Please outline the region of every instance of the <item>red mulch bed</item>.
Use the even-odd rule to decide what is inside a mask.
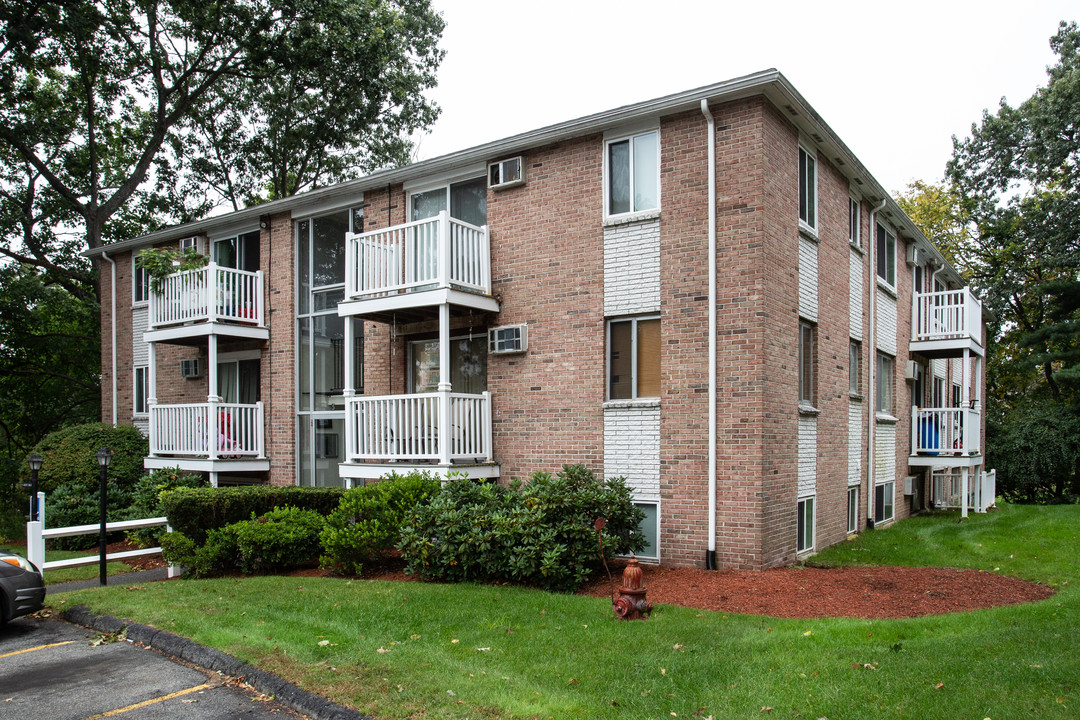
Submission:
[[[712,611],[794,618],[845,617],[871,619],[904,618],[972,610],[1037,601],[1052,596],[1056,591],[1041,585],[987,572],[930,567],[848,567],[832,569],[789,567],[761,571],[722,570],[716,571],[641,565],[648,600],[655,604],[669,604]],[[404,562],[389,557],[383,562],[365,567],[364,580],[417,581],[403,572]],[[580,594],[610,598],[610,583],[603,575],[581,590]],[[140,570],[163,565],[159,555],[125,561]],[[326,572],[312,566],[291,574],[302,576],[325,576]],[[622,567],[617,562],[612,568],[616,589],[620,583]],[[133,549],[122,542],[109,545],[109,552]]]
[[[840,617],[875,619],[916,617],[1037,601],[1052,596],[1056,591],[1041,585],[985,572],[928,567],[848,567],[831,569],[788,567],[759,572],[734,570],[707,571],[702,569],[643,566],[643,580],[649,601],[713,611],[795,618]],[[609,580],[605,577],[590,584],[581,593],[599,597],[610,597]],[[617,589],[621,576],[621,568],[612,568]]]

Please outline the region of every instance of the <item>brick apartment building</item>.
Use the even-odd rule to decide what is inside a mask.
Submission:
[[[215,483],[348,485],[414,467],[506,480],[582,462],[605,476],[624,475],[646,513],[647,555],[668,564],[763,568],[785,563],[874,525],[898,520],[931,505],[983,509],[993,501],[992,476],[983,472],[984,331],[980,305],[953,269],[786,79],[772,70],[578,119],[415,164],[111,245],[90,253],[102,271],[103,418],[137,425],[151,436],[147,468],[176,467],[208,473]],[[193,247],[211,257],[207,268],[172,275],[156,293],[134,258],[152,246]]]

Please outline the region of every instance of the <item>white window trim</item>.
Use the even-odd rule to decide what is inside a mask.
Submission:
[[[138,259],[142,251],[132,252],[132,279],[131,286],[132,308],[138,308],[145,307],[149,305],[150,283],[150,279],[144,268],[143,270],[138,263]],[[145,297],[142,299],[137,299],[135,295],[136,285],[135,279],[137,274],[141,272],[145,275],[143,285]]]
[[[892,522],[895,518],[896,505],[895,480],[888,480],[886,481],[876,482],[874,487],[875,497],[874,511],[875,517],[875,524],[882,524]],[[883,493],[889,491],[884,489],[887,486],[891,486],[892,501],[890,504],[892,508],[892,515],[887,518],[884,517],[880,520],[877,519],[878,510],[884,507],[884,503],[877,502],[876,492],[878,488],[883,488]]]
[[[604,135],[602,164],[603,204],[603,223],[615,223],[649,219],[659,217],[662,206],[661,179],[661,137],[659,124],[625,129]],[[609,148],[612,143],[630,140],[630,160],[631,202],[633,202],[633,139],[649,133],[656,133],[656,207],[642,210],[632,210],[628,212],[613,214],[609,212],[610,205],[609,162]]]
[[[632,503],[644,505],[656,505],[656,535],[655,550],[656,554],[654,556],[646,555],[638,555],[637,557],[650,561],[660,562],[662,558],[662,554],[661,539],[662,535],[661,528],[661,514],[662,510],[661,503],[661,499],[656,497],[632,498]]]
[[[890,228],[887,224],[877,221],[873,232],[874,234],[873,241],[875,244],[875,267],[873,268],[874,276],[879,286],[889,292],[894,298],[898,296],[896,283],[898,274],[897,261],[897,255],[899,242],[899,238],[896,232]],[[887,237],[891,236],[893,240],[892,245],[892,256],[893,277],[892,282],[878,274],[876,265],[879,257],[876,245],[877,241],[877,227],[881,227],[885,232]]]
[[[451,185],[464,182],[481,180],[484,184],[485,192],[491,189],[487,187],[486,170],[482,170],[479,174],[475,172],[455,175],[451,179],[435,183],[431,178],[426,178],[420,183],[412,187],[404,187],[406,199],[406,222],[411,222],[413,196],[441,189],[445,191],[446,212],[450,213],[450,204],[451,200],[450,191]]]
[[[819,163],[816,150],[812,149],[807,143],[800,140],[799,145],[799,150],[806,153],[808,157],[812,158],[814,163],[813,180],[813,209],[812,209],[814,224],[810,225],[801,217],[799,217],[799,225],[800,231],[808,235],[814,239],[818,239],[819,216],[818,213],[819,206],[818,197],[818,169]],[[797,161],[796,168],[799,176],[797,184],[801,195],[801,186],[802,180]]]
[[[797,555],[802,555],[814,552],[816,545],[816,517],[818,506],[816,500],[816,495],[807,495],[797,499],[796,548]],[[802,518],[802,511],[801,506],[808,500],[812,502],[811,524],[810,531],[810,541],[809,545],[800,549],[798,545],[800,539],[798,536],[798,518]]]
[[[132,414],[134,418],[147,418],[149,415],[149,365],[138,365],[133,367],[133,373]],[[143,383],[144,391],[147,395],[143,399],[143,403],[147,409],[143,411],[138,411],[138,379],[139,371],[143,371],[144,376]]]
[[[637,356],[638,333],[636,329],[637,323],[641,321],[662,319],[659,314],[650,314],[648,315],[607,318],[605,325],[605,344],[604,348],[605,358],[605,407],[615,407],[615,404],[630,402],[634,406],[641,406],[640,400],[659,401],[659,396],[637,396],[638,377]],[[634,395],[630,398],[611,399],[610,395],[611,387],[611,368],[610,357],[611,327],[613,323],[625,323],[630,323],[635,327],[632,336],[631,353],[632,391]]]
[[[848,501],[846,522],[848,534],[858,533],[859,509],[859,485],[849,485],[848,490]],[[855,494],[853,508],[850,497],[853,490]],[[854,529],[850,523],[852,514],[854,518]]]
[[[861,221],[862,217],[861,206],[861,201],[852,193],[849,197],[849,244],[854,248],[861,252],[863,250],[861,232]],[[854,229],[854,237],[851,237],[851,228],[850,224],[852,203],[854,204],[856,215]]]

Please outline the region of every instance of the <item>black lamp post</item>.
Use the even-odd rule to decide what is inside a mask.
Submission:
[[[107,585],[106,564],[106,524],[107,488],[107,468],[113,456],[112,452],[103,448],[96,453],[96,458],[98,462],[100,471],[100,514],[99,537],[99,584],[103,586]]]
[[[31,514],[30,521],[39,521],[39,512],[37,496],[38,492],[38,474],[44,462],[43,458],[37,453],[33,453],[28,458],[28,462],[31,472],[31,480],[28,488],[31,492],[31,504],[30,506]],[[23,487],[27,487],[25,483]]]

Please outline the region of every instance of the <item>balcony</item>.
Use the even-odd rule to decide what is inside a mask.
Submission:
[[[339,315],[375,314],[446,303],[498,312],[498,303],[491,296],[490,245],[488,227],[477,227],[451,217],[444,211],[436,217],[346,237],[346,277],[345,300],[339,306]]]
[[[982,465],[981,445],[982,423],[980,410],[973,408],[924,408],[912,407],[911,454],[908,465],[928,467],[956,467]]]
[[[269,470],[269,462],[266,458],[264,440],[264,409],[262,403],[248,404],[216,402],[186,404],[152,405],[150,409],[149,439],[150,455],[143,464],[148,468],[179,467],[186,470],[215,472],[223,470],[248,471]]]
[[[440,474],[457,469],[466,472],[472,477],[498,477],[498,468],[492,461],[491,393],[474,394],[436,392],[372,397],[352,397],[346,401],[346,462],[339,466],[341,478],[377,478],[390,471],[405,472],[414,468],[431,470]]]
[[[150,293],[148,327],[145,339],[149,342],[201,336],[213,334],[262,339],[268,339],[268,331],[266,327],[262,273],[238,270],[210,263],[206,267],[175,273],[164,279],[159,290]]]
[[[982,346],[982,305],[968,287],[963,289],[913,294],[913,335],[909,350],[931,357],[959,357],[965,349],[981,357],[984,353]]]

